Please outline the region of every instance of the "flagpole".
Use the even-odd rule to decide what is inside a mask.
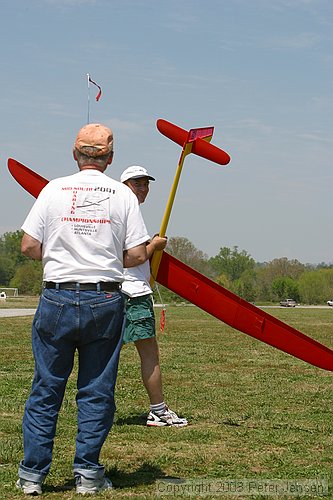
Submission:
[[[89,124],[90,120],[90,75],[91,74],[87,73],[87,108],[87,124]]]

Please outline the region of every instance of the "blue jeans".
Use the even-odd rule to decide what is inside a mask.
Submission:
[[[121,292],[74,291],[44,289],[32,324],[32,345],[35,363],[35,372],[30,395],[26,403],[23,420],[24,460],[20,463],[19,478],[41,483],[49,471],[51,464],[54,439],[59,411],[63,400],[66,384],[73,367],[75,350],[78,350],[78,370],[76,399],[78,412],[78,429],[76,441],[76,452],[74,460],[74,474],[83,474],[92,479],[101,477],[104,472],[103,466],[99,464],[100,451],[112,425],[115,411],[114,393],[120,352],[122,344],[121,332],[124,315],[124,301]]]

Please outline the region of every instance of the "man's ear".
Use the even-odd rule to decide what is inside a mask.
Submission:
[[[77,160],[77,158],[75,149],[73,149],[73,157],[76,162]]]
[[[110,154],[107,164],[108,165],[110,165],[112,163],[113,159],[113,156],[114,152],[113,150]]]

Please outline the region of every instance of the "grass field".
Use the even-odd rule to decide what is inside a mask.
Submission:
[[[2,309],[23,308],[33,308],[37,307],[38,303],[38,297],[33,296],[29,297],[25,296],[20,296],[16,297],[9,297],[4,301],[0,301],[0,310]]]
[[[115,487],[112,493],[98,495],[99,498],[159,498],[156,482],[163,478],[198,481],[207,480],[205,484],[241,484],[246,479],[262,482],[270,480],[292,481],[309,479],[328,480],[329,498],[333,498],[332,448],[332,373],[320,370],[236,331],[194,307],[168,307],[166,329],[159,337],[166,400],[172,408],[189,419],[191,426],[179,429],[170,428],[154,429],[145,427],[142,415],[148,408],[148,400],[140,379],[138,356],[133,346],[126,346],[122,351],[116,392],[117,410],[115,423],[104,447],[101,459]],[[0,320],[1,361],[0,366],[1,402],[0,411],[0,498],[9,499],[22,497],[14,488],[19,460],[22,456],[21,420],[25,401],[29,393],[33,370],[30,342],[31,317],[5,318]],[[76,498],[71,468],[76,428],[75,384],[75,370],[70,379],[59,420],[52,468],[45,484],[45,497],[57,499]],[[333,349],[333,311],[329,309],[273,309],[269,312]],[[245,495],[230,496],[225,489],[223,494],[208,495],[206,498],[251,498]],[[192,498],[201,498],[197,493],[192,492]],[[265,494],[259,495],[252,498],[266,498]],[[311,498],[312,494],[301,498]]]

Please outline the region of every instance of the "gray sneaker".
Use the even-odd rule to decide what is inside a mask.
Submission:
[[[166,426],[183,427],[188,425],[188,421],[184,418],[178,417],[178,415],[167,407],[165,411],[161,414],[157,414],[157,413],[150,411],[148,415],[146,425],[149,426],[155,426],[157,427]]]
[[[21,478],[19,478],[16,483],[16,488],[22,490],[25,495],[28,495],[37,496],[42,494],[42,483],[29,481]]]
[[[76,493],[84,495],[94,494],[104,490],[112,490],[112,482],[108,478],[104,477],[97,479],[87,479],[82,476],[77,476],[76,481]]]

